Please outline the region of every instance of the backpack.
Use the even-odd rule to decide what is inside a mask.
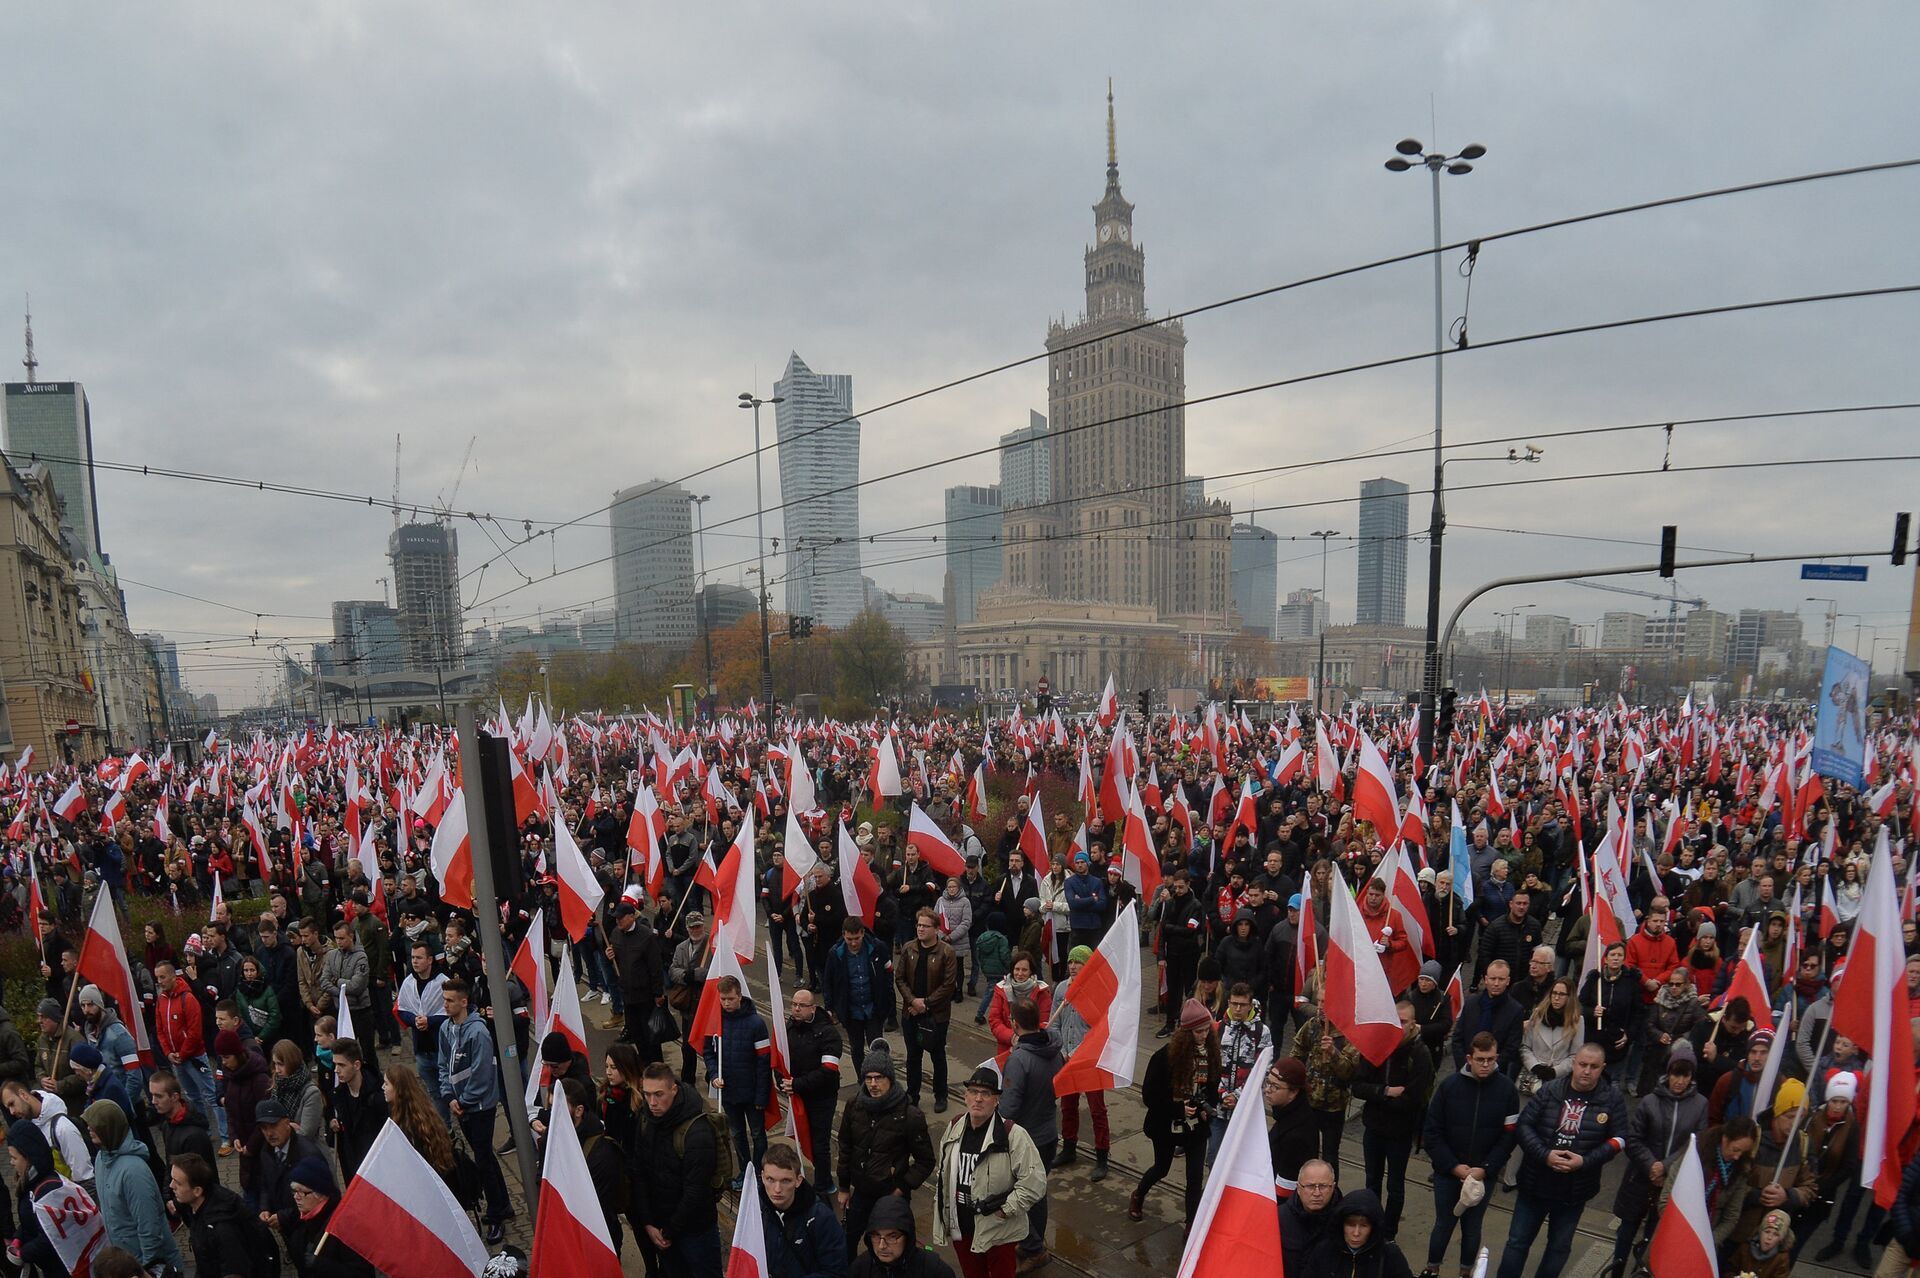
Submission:
[[[57,1130],[58,1122],[64,1119],[76,1130],[91,1161],[97,1160],[99,1147],[88,1125],[74,1120],[70,1114],[63,1113],[56,1116],[50,1126]],[[72,1169],[66,1166],[66,1160],[56,1139],[48,1139],[54,1159],[56,1170],[70,1179],[77,1179]]]
[[[621,1160],[621,1169],[616,1184],[616,1196],[614,1201],[623,1204],[628,1203],[630,1196],[630,1180],[624,1155]],[[596,1133],[583,1142],[582,1149],[583,1157],[587,1156],[601,1142],[607,1139],[604,1131]]]
[[[719,1114],[704,1107],[699,1115],[678,1127],[672,1134],[671,1141],[675,1153],[684,1163],[686,1134],[694,1123],[704,1121],[713,1133],[716,1148],[714,1169],[709,1188],[716,1192],[730,1188],[732,1183],[734,1150],[723,1120]]]

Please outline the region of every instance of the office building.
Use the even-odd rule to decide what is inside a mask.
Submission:
[[[0,416],[4,416],[4,448],[17,467],[43,464],[49,473],[60,508],[60,531],[69,558],[104,564],[98,516],[92,448],[90,409],[83,387],[77,382],[8,383],[0,400]]]
[[[333,638],[328,646],[331,665],[339,674],[352,677],[394,673],[407,667],[407,651],[399,611],[381,600],[334,601],[331,609]]]
[[[1000,543],[1001,490],[997,487],[958,486],[947,488],[944,493],[946,568],[953,594],[954,618],[958,624],[975,621],[978,593],[1000,581],[1002,570],[1002,549]]]
[[[1732,619],[1726,613],[1706,608],[1695,608],[1686,615],[1680,645],[1684,659],[1699,666],[1716,670],[1724,667],[1727,661],[1732,630]]]
[[[1408,486],[1390,478],[1376,478],[1362,482],[1358,521],[1359,532],[1356,625],[1404,626],[1406,622],[1408,502]]]
[[[1572,644],[1573,626],[1570,618],[1559,615],[1530,612],[1524,618],[1524,640],[1519,646],[1523,651],[1538,655],[1557,655],[1568,650]]]
[[[691,493],[681,485],[655,480],[616,492],[609,510],[614,568],[616,627],[621,641],[678,648],[690,644],[697,635],[695,596],[697,588]]]
[[[863,609],[863,590],[860,572],[859,507],[860,422],[853,415],[851,375],[816,373],[794,352],[776,385],[774,394],[785,401],[775,406],[778,464],[785,542],[786,612],[806,616],[825,626],[843,627]]]
[[[755,614],[757,607],[753,591],[744,587],[721,583],[707,585],[700,593],[700,608],[710,632],[722,631]]]
[[[1317,638],[1328,624],[1328,606],[1316,588],[1303,588],[1289,592],[1285,603],[1280,604],[1275,639]]]
[[[1636,652],[1647,646],[1649,616],[1628,611],[1610,611],[1603,614],[1600,623],[1598,648],[1605,651]]]
[[[0,482],[0,596],[0,681],[4,682],[6,711],[0,732],[15,749],[32,745],[37,769],[100,758],[108,744],[100,723],[99,703],[84,666],[81,590],[58,511],[55,483],[50,467],[40,463],[18,467],[9,457]]]
[[[579,619],[578,630],[580,646],[585,650],[593,652],[610,652],[618,643],[618,609],[601,609],[583,613]]]
[[[1000,496],[1004,507],[1010,509],[1047,503],[1051,495],[1050,443],[1047,438],[1049,426],[1046,415],[1031,410],[1029,426],[1000,436]]]
[[[929,595],[917,593],[899,593],[883,591],[877,603],[878,610],[888,623],[901,633],[910,642],[919,642],[929,639],[940,630],[944,622],[944,609],[941,602]]]
[[[1273,533],[1256,525],[1237,522],[1232,525],[1231,542],[1231,569],[1235,607],[1238,612],[1242,631],[1273,639],[1277,610],[1277,542]]]
[[[405,666],[419,670],[458,669],[464,657],[456,531],[449,525],[436,522],[405,524],[395,529],[389,538],[389,551]]]
[[[1788,650],[1802,642],[1803,626],[1801,617],[1794,611],[1742,609],[1733,623],[1730,638],[1729,664],[1738,669],[1755,670],[1760,666],[1760,654],[1767,649]]]

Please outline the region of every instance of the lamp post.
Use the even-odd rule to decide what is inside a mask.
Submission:
[[[1406,172],[1419,165],[1430,173],[1432,200],[1435,358],[1434,365],[1433,491],[1429,533],[1430,541],[1428,591],[1423,683],[1420,698],[1420,758],[1433,759],[1434,723],[1439,684],[1440,589],[1442,574],[1442,546],[1445,524],[1443,447],[1443,373],[1445,342],[1441,248],[1442,238],[1440,174],[1464,175],[1473,171],[1472,162],[1485,155],[1486,147],[1474,143],[1453,156],[1442,151],[1426,152],[1422,142],[1408,137],[1396,145],[1396,155],[1385,162],[1388,170]]]
[[[752,410],[754,423],[756,504],[756,533],[759,576],[761,632],[761,689],[768,739],[771,743],[774,727],[774,718],[769,609],[769,589],[764,567],[765,546],[761,451],[760,410],[763,404],[780,404],[785,398],[778,395],[764,400],[749,392],[743,392],[738,396],[740,408]]]
[[[1308,535],[1322,541],[1322,583],[1319,594],[1319,605],[1326,613],[1318,618],[1318,656],[1315,689],[1315,708],[1316,716],[1322,712],[1326,669],[1325,656],[1325,631],[1330,621],[1330,606],[1327,600],[1327,585],[1328,543],[1331,538],[1342,535],[1338,530],[1315,530]]]
[[[1513,628],[1514,620],[1521,611],[1537,607],[1537,604],[1522,604],[1505,613],[1497,613],[1496,616],[1504,616],[1507,620],[1507,633],[1506,642],[1503,648],[1503,695],[1502,708],[1504,713],[1510,697],[1510,678],[1511,654],[1513,643]]]
[[[1833,641],[1837,614],[1837,600],[1823,597],[1805,597],[1805,602],[1823,603],[1827,605],[1826,614],[1826,645],[1831,646]]]
[[[698,583],[695,596],[704,652],[704,691],[709,700],[714,695],[711,638],[704,593],[706,588],[704,560],[704,505],[711,500],[711,495],[690,495],[689,499],[694,508],[697,525],[697,540],[699,564]]]

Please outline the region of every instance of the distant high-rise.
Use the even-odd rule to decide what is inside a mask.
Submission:
[[[775,406],[781,500],[784,510],[786,601],[788,614],[809,616],[824,626],[843,627],[863,610],[863,591],[860,572],[859,504],[860,423],[852,415],[852,378],[844,374],[816,374],[793,352],[774,393],[785,401]]]
[[[744,587],[722,583],[712,583],[703,588],[700,594],[700,606],[710,632],[721,631],[758,612],[753,591]]]
[[[1316,588],[1301,588],[1290,592],[1278,611],[1278,620],[1275,639],[1315,638],[1326,628],[1328,619],[1328,606]]]
[[[406,664],[414,669],[459,668],[464,658],[456,531],[451,526],[435,522],[403,524],[391,533],[389,543],[395,598]]]
[[[1048,423],[1045,414],[1030,410],[1029,426],[1000,436],[1000,496],[1003,507],[1011,509],[1045,503],[1051,496],[1050,444],[1047,439]]]
[[[89,403],[79,382],[6,383],[0,402],[6,452],[20,468],[36,462],[45,465],[53,481],[55,495],[61,506],[61,535],[72,557],[104,565],[98,520]]]
[[[1000,581],[1002,569],[1000,535],[1001,490],[997,487],[955,486],[944,491],[946,569],[952,585],[955,623],[963,624],[976,620],[978,593]]]
[[[1273,638],[1277,612],[1277,542],[1272,532],[1253,524],[1236,522],[1232,528],[1231,567],[1234,603],[1240,617],[1242,631]]]
[[[393,673],[406,667],[407,649],[398,610],[382,601],[334,601],[331,608],[333,636],[329,649],[330,660],[341,673],[355,677]]]
[[[1647,645],[1649,615],[1623,610],[1605,612],[1601,618],[1598,648],[1609,651],[1636,651]]]
[[[616,606],[615,628],[619,639],[643,644],[679,647],[692,643],[698,634],[695,603],[696,581],[691,493],[681,485],[655,480],[616,492],[610,510]]]
[[[1408,486],[1393,479],[1377,478],[1362,482],[1358,519],[1358,593],[1355,622],[1360,625],[1404,626],[1406,617]]]

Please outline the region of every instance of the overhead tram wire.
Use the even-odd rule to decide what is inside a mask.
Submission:
[[[1401,253],[1307,276],[1179,310],[1061,347],[1056,351],[1042,351],[988,367],[794,433],[785,443],[794,443],[833,428],[1038,362],[1057,354],[1066,354],[1160,325],[1292,291],[1454,251],[1596,221],[1695,202],[1829,180],[1920,167],[1920,157],[1826,170],[1709,189],[1572,215]],[[781,445],[778,440],[690,471],[662,486],[683,484]],[[531,534],[521,545],[539,536],[550,536],[613,509],[611,502]],[[462,574],[462,582],[493,563],[491,559]],[[979,455],[978,450],[946,459],[952,461]],[[1184,406],[1170,403],[1157,411]]]
[[[1686,309],[1562,327],[1484,341],[1463,350],[1437,351],[1432,348],[1286,377],[1055,429],[1048,436],[1063,436],[1181,408],[1199,406],[1268,391],[1381,369],[1411,365],[1445,356],[1455,358],[1474,352],[1676,321],[1746,313],[1818,303],[1901,296],[1920,292],[1920,283],[1792,296]],[[862,479],[809,497],[720,520],[719,527],[802,504],[827,500],[871,485],[917,474],[954,462],[1001,451],[997,444]],[[465,606],[467,610],[483,607],[533,585],[612,560],[612,553],[568,567]],[[671,535],[629,550],[636,554],[680,539]]]

